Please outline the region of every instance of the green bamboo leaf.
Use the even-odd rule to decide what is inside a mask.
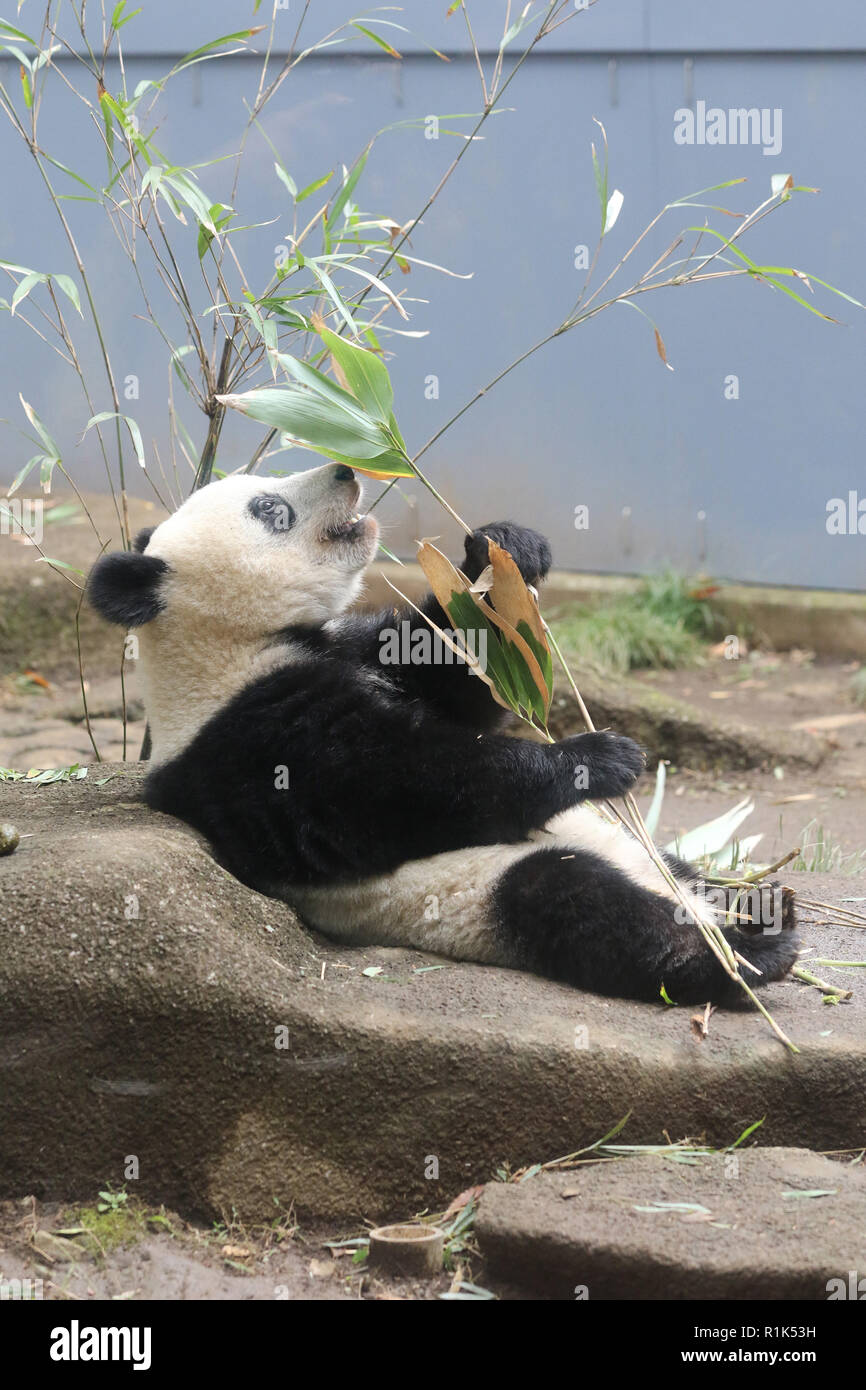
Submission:
[[[211,205],[207,197],[188,170],[174,168],[163,172],[162,182],[170,187],[181,202],[191,210],[197,222],[209,231],[212,237],[218,233],[211,212]]]
[[[767,1116],[764,1116],[747,1127],[733,1143],[728,1148],[733,1149],[738,1147],[758,1129],[762,1126]]]
[[[320,336],[345,376],[349,389],[368,413],[382,424],[389,425],[393,411],[393,392],[388,371],[383,362],[370,351],[348,341],[323,326],[320,331]]]
[[[606,133],[603,124],[594,118],[602,133],[604,153],[604,166],[602,170],[594,142],[591,145],[591,151],[595,182],[597,194],[600,206],[601,220],[601,236],[604,236],[607,217],[609,197],[608,192],[608,151]]]
[[[450,599],[445,606],[455,628],[463,634],[468,646],[478,655],[485,650],[485,646],[479,640],[480,634],[485,633],[486,653],[485,673],[504,702],[516,713],[520,712],[523,694],[515,683],[511,666],[500,644],[497,629],[484,615],[472,596],[466,591],[453,591]]]
[[[14,317],[16,308],[29,294],[36,284],[47,283],[48,276],[39,272],[29,271],[17,286],[13,295],[11,303],[11,313]]]
[[[285,168],[276,160],[274,166],[275,172],[290,194],[293,198],[297,198],[298,191],[295,183]]]
[[[71,571],[83,577],[85,572],[64,561],[44,556],[40,556],[34,563],[43,562],[55,567],[65,570]]]
[[[200,61],[209,56],[229,56],[215,54],[215,50],[229,43],[245,41],[261,31],[264,26],[256,26],[228,34],[216,39],[185,55],[171,71],[172,75],[178,73],[188,66]]]
[[[78,288],[73,280],[68,275],[62,274],[55,274],[51,278],[73,303],[79,314],[83,317]]]
[[[516,625],[516,630],[527,644],[535,657],[541,669],[548,693],[548,697],[552,696],[554,677],[553,659],[549,649],[544,643],[540,642],[526,620],[521,620]]]
[[[305,386],[330,400],[334,405],[357,418],[362,425],[367,422],[367,416],[361,403],[356,396],[345,390],[329,377],[304,361],[282,353],[275,353],[276,360],[300,385]]]
[[[199,261],[203,259],[214,238],[214,234],[224,230],[234,215],[234,210],[230,207],[221,203],[215,203],[209,207],[209,215],[215,231],[211,231],[206,225],[199,224],[198,242],[197,247]]]
[[[380,425],[371,419],[349,411],[323,395],[301,387],[256,388],[241,394],[230,394],[216,397],[224,404],[331,456],[336,452],[345,458],[369,460],[388,451],[390,443]]]
[[[23,31],[13,26],[4,20],[0,19],[0,32],[4,33],[16,38],[21,39],[38,49],[39,45],[36,39],[28,35]]]
[[[343,299],[327,272],[312,258],[308,258],[307,263],[310,267],[314,275],[319,281],[326,294],[342,318],[351,333],[356,337],[358,331],[351,314]]]
[[[133,444],[138,462],[142,469],[146,469],[146,464],[142,438],[138,424],[132,417],[116,412],[101,412],[90,419],[85,427],[84,434],[94,425],[101,423],[110,419],[119,419],[127,425]]]
[[[15,263],[8,262],[4,260],[0,260],[0,267],[9,271],[20,274],[25,275],[36,273],[31,268],[22,266]]]
[[[689,204],[690,200],[701,197],[710,192],[719,191],[747,181],[744,176],[713,185],[685,195],[667,205],[671,209],[678,206]]]
[[[110,173],[114,150],[114,130],[112,112],[113,101],[108,92],[102,89],[99,94],[100,107],[102,111]]]
[[[390,56],[399,59],[403,58],[401,53],[397,50],[384,38],[365,26],[357,22],[352,22],[350,26],[363,34]]]
[[[810,282],[813,281],[857,307],[866,309],[866,306],[855,298],[831,284],[810,273],[800,272],[793,268],[763,265],[758,267],[762,273],[768,273],[789,276],[802,279]]]
[[[55,462],[59,462],[61,456],[59,448],[33,407],[19,394],[19,400],[29,421],[36,431],[50,456]]]
[[[358,471],[378,479],[417,476],[409,460],[403,453],[390,449],[369,459],[360,459],[322,448],[314,450],[334,461],[345,463]]]
[[[499,46],[500,53],[527,27],[531,24],[536,17],[538,12],[531,12],[528,5],[522,15],[514,22],[509,27],[505,32]]]
[[[14,478],[12,483],[7,491],[7,497],[11,497],[18,489],[36,465],[37,463],[41,464],[45,456],[41,454],[37,454],[28,461]]]
[[[191,389],[191,378],[182,363],[181,359],[191,353],[195,352],[194,346],[190,344],[178,346],[171,353],[171,362],[174,369],[185,389],[189,392]]]
[[[781,291],[812,313],[826,321],[838,323],[839,321],[818,309],[806,299],[776,277],[780,274],[802,277],[800,273],[791,268],[783,267],[762,266],[754,261],[728,238],[711,228],[692,227],[686,230],[699,231],[716,238],[747,267],[750,274],[762,277],[768,284]]]
[[[314,181],[303,188],[296,196],[296,202],[301,203],[313,193],[325,185],[333,176],[335,170],[331,170],[324,176]]]
[[[333,227],[343,210],[355,187],[365,167],[370,150],[369,144],[345,176],[343,184],[336,197],[332,208],[326,219],[326,227],[329,229]]]
[[[401,449],[405,452],[406,448],[405,442],[400,430],[394,413],[389,414],[388,422],[388,426],[391,434],[394,438]]]
[[[69,176],[87,188],[96,195],[97,190],[82,177],[73,170],[52,156],[43,151],[41,156],[55,167]]]
[[[16,59],[23,68],[29,72],[31,69],[31,60],[21,49],[14,45],[6,44],[1,46],[4,50]]]
[[[120,2],[115,8],[112,15],[111,23],[111,27],[117,31],[142,12],[141,7],[131,12],[127,15],[121,18],[121,16],[126,4],[126,0],[120,0]]]

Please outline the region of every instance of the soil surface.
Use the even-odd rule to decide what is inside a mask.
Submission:
[[[43,1300],[78,1301],[109,1300],[301,1300],[434,1301],[483,1275],[483,1267],[477,1252],[461,1253],[437,1276],[423,1279],[401,1278],[368,1268],[368,1260],[354,1261],[355,1247],[340,1243],[365,1237],[366,1229],[300,1228],[288,1217],[266,1228],[191,1224],[164,1208],[133,1207],[130,1233],[116,1244],[106,1240],[94,1207],[45,1203],[30,1197],[0,1203],[0,1281],[29,1279]],[[501,1276],[495,1283],[496,1296],[511,1296],[511,1286]]]
[[[807,842],[814,844],[821,826],[827,846],[838,846],[841,853],[822,867],[858,875],[866,871],[866,709],[854,704],[850,683],[857,664],[812,660],[807,653],[757,654],[738,663],[710,658],[705,666],[679,671],[646,671],[635,677],[642,686],[677,695],[712,720],[722,714],[761,731],[780,731],[825,749],[825,756],[814,770],[781,765],[766,771],[754,769],[718,775],[671,767],[657,838],[665,842],[721,813],[746,796],[754,800],[755,809],[737,832],[742,836],[762,833],[764,838],[755,851],[757,862],[774,862],[802,841],[805,829]],[[648,799],[640,797],[642,809],[646,810]]]

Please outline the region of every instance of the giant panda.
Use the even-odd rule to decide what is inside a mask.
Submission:
[[[290,903],[305,923],[341,943],[409,946],[459,959],[515,968],[604,994],[658,1001],[661,990],[675,1002],[732,1002],[741,996],[638,842],[588,804],[624,795],[642,774],[645,756],[632,740],[607,732],[583,733],[549,745],[500,733],[501,711],[484,683],[438,645],[427,664],[384,662],[384,641],[400,624],[428,628],[421,612],[389,609],[376,615],[346,615],[377,549],[377,521],[359,514],[362,491],[351,467],[328,464],[282,478],[231,475],[197,491],[169,518],[137,538],[134,549],[98,559],[86,584],[90,601],[105,619],[139,632],[144,699],[152,740],[152,761],[143,796],[152,808],[179,817],[207,837],[221,863],[245,885]],[[504,522],[483,527],[467,538],[462,568],[473,582],[488,562],[488,538],[509,550],[526,581],[537,586],[552,562],[547,542],[531,529]],[[792,904],[787,893],[770,930],[724,928],[760,984],[782,978],[796,959]],[[450,624],[431,594],[420,610],[444,628]],[[693,883],[697,871],[672,859],[676,874]]]

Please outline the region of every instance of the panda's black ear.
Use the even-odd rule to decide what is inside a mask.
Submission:
[[[96,562],[88,577],[86,592],[90,603],[107,621],[127,627],[137,627],[152,621],[165,606],[161,590],[163,577],[168,569],[166,562],[158,557],[143,555],[135,551],[112,552]]]
[[[148,527],[140,530],[137,535],[133,543],[133,548],[136,552],[141,553],[145,551],[149,541],[156,527]]]

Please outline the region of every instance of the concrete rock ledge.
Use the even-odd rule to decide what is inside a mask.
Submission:
[[[838,1298],[851,1297],[849,1272],[855,1271],[854,1287],[866,1270],[866,1170],[796,1148],[748,1148],[730,1154],[706,1155],[688,1164],[668,1156],[638,1156],[566,1172],[541,1174],[520,1184],[489,1183],[482,1194],[475,1230],[490,1271],[533,1292],[560,1299],[723,1300],[826,1300],[831,1292]]]
[[[759,1142],[829,1149],[866,1144],[866,988],[854,970],[841,977],[856,990],[853,1002],[827,1009],[818,991],[792,982],[770,987],[764,998],[803,1051],[790,1056],[756,1014],[717,1012],[702,1043],[689,1025],[689,1010],[602,999],[511,971],[456,963],[411,951],[339,948],[304,930],[287,907],[246,890],[216,865],[206,847],[182,825],[148,811],[139,801],[140,767],[93,765],[85,781],[39,787],[0,783],[0,819],[17,824],[20,848],[0,866],[0,1197],[87,1198],[108,1182],[120,1185],[128,1156],[139,1158],[138,1194],[192,1215],[236,1210],[250,1221],[272,1217],[276,1200],[306,1216],[379,1218],[442,1205],[470,1183],[485,1182],[503,1160],[517,1165],[546,1160],[595,1141],[631,1110],[624,1141],[639,1143],[704,1134],[711,1145],[726,1146],[749,1124],[766,1116]],[[817,926],[805,934],[821,955],[843,960],[861,956],[860,934]],[[810,875],[813,897],[855,893],[851,878],[828,882]],[[427,1180],[431,1156],[438,1160],[438,1180]]]

